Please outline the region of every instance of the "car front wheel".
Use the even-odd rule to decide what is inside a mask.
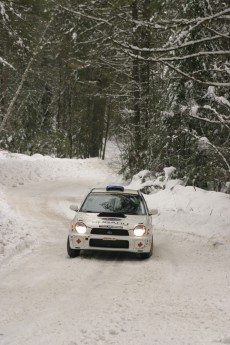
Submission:
[[[67,252],[70,258],[74,258],[80,255],[80,249],[73,249],[70,247],[69,238],[68,236],[67,245]]]

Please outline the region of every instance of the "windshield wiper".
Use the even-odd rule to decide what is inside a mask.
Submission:
[[[106,212],[102,212],[98,214],[98,217],[113,217],[126,218],[126,217],[124,213],[120,213]]]

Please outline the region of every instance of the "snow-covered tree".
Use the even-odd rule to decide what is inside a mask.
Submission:
[[[38,152],[73,157],[102,156],[109,133],[116,136],[122,151],[122,171],[129,175],[144,169],[160,171],[167,165],[176,167],[179,174],[188,176],[189,182],[207,188],[207,183],[219,186],[229,179],[230,154],[229,149],[229,9],[227,1],[207,0],[178,1],[122,0],[57,0],[19,0],[15,2],[0,0],[1,19],[0,56],[1,147],[28,153]]]

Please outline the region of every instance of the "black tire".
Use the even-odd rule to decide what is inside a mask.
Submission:
[[[147,259],[151,257],[153,253],[153,239],[152,241],[150,251],[151,252],[144,253],[140,253],[140,258],[143,259]]]
[[[70,247],[69,238],[68,236],[67,245],[67,252],[70,258],[74,258],[80,255],[80,249],[73,249]]]

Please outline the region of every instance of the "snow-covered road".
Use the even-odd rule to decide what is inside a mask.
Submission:
[[[8,202],[25,219],[27,228],[37,232],[36,244],[3,264],[0,270],[0,345],[100,345],[110,344],[123,345],[132,344],[151,345],[155,344],[186,345],[230,344],[230,264],[229,247],[225,244],[209,242],[206,238],[174,231],[155,229],[154,244],[154,256],[148,260],[140,261],[131,255],[111,253],[86,253],[75,259],[68,259],[66,252],[66,242],[69,220],[73,214],[68,208],[69,204],[81,199],[91,186],[98,183],[100,174],[95,173],[95,177],[91,174],[82,174],[77,177],[52,181],[41,181],[31,185],[23,185],[6,189]],[[100,182],[107,179],[105,175],[100,177]]]

